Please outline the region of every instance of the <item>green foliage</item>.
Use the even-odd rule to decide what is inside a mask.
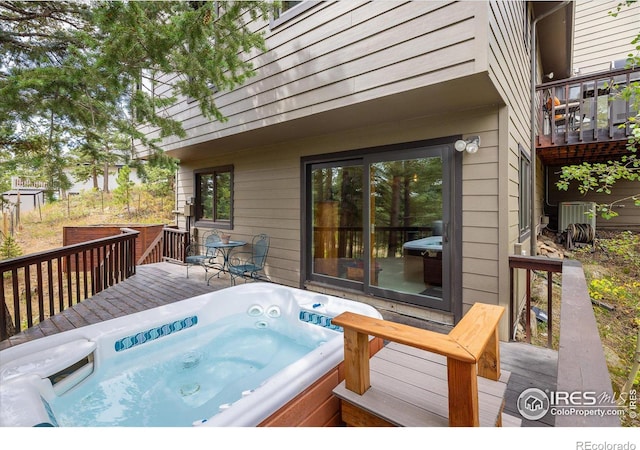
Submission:
[[[251,59],[243,56],[251,51],[264,49],[263,35],[252,31],[252,22],[259,19],[266,20],[277,3],[254,1],[204,2],[131,2],[109,1],[81,2],[70,1],[48,2],[0,2],[0,97],[0,123],[11,122],[15,129],[27,129],[46,138],[49,149],[57,142],[64,142],[67,148],[82,148],[90,153],[108,146],[114,136],[122,134],[153,151],[159,151],[154,141],[140,131],[140,126],[147,125],[159,131],[155,136],[185,135],[181,124],[161,114],[181,97],[198,99],[203,115],[220,120],[225,119],[215,105],[212,86],[220,90],[232,89],[254,74]],[[163,96],[155,95],[157,85],[163,88]],[[172,77],[171,85],[166,84],[168,74]]]
[[[611,255],[612,255],[618,260],[624,261],[626,267],[629,271],[633,270],[640,275],[640,235],[632,233],[631,231],[624,231],[616,238],[603,240],[599,240],[598,244],[601,249]]]
[[[591,191],[602,193],[611,194],[611,189],[616,182],[623,180],[640,182],[640,161],[633,152],[632,156],[624,157],[620,160],[614,160],[607,163],[594,163],[584,162],[579,165],[564,166],[561,171],[560,178],[556,185],[559,190],[567,191],[571,187],[575,185],[571,182],[577,183],[577,190],[583,195]],[[603,218],[609,219],[618,215],[614,208],[616,204],[629,199],[633,199],[636,206],[640,206],[640,191],[635,195],[619,199],[609,203],[598,204],[596,208]]]
[[[175,176],[175,170],[160,166],[152,166],[145,169],[146,181],[143,187],[155,196],[167,196],[174,190]]]
[[[7,259],[17,257],[21,255],[22,251],[20,247],[12,235],[7,235],[0,244],[0,259]]]
[[[114,189],[113,193],[113,197],[116,204],[122,205],[126,205],[129,212],[130,212],[130,205],[132,197],[134,182],[130,181],[130,168],[127,166],[123,166],[119,171],[116,181],[118,186]]]

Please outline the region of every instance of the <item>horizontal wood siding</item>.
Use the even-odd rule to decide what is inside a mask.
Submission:
[[[233,238],[249,240],[253,234],[264,232],[272,237],[266,271],[274,282],[300,287],[301,228],[300,209],[301,196],[300,160],[303,156],[323,154],[404,142],[438,138],[457,134],[481,136],[482,144],[479,153],[463,155],[463,297],[469,305],[477,301],[498,304],[495,267],[498,263],[498,179],[497,112],[494,107],[446,115],[419,117],[399,123],[393,122],[316,137],[253,148],[182,164],[179,186],[186,188],[192,185],[192,170],[230,164],[234,164],[234,229],[230,232]],[[189,198],[192,191],[180,192],[179,198]],[[385,310],[385,305],[377,302],[377,306]]]
[[[561,191],[557,189],[556,184],[559,180],[560,167],[549,167],[547,187],[549,193],[548,198],[548,207],[550,212],[557,216],[559,204],[561,202],[588,201],[593,201],[597,203],[609,204],[616,201],[612,210],[621,215],[610,219],[605,219],[598,215],[596,219],[596,230],[610,228],[618,229],[625,228],[631,228],[636,230],[640,228],[640,208],[636,207],[632,196],[637,196],[640,192],[640,183],[637,181],[616,181],[615,188],[611,194],[593,192],[586,197],[579,193],[577,182],[572,182],[567,191]],[[584,222],[588,222],[587,218]]]
[[[268,52],[249,56],[258,74],[234,91],[216,93],[216,103],[228,118],[227,122],[208,121],[200,113],[198,103],[183,101],[166,112],[171,116],[181,121],[187,132],[186,139],[174,138],[165,140],[165,148],[173,149],[266,126],[376,98],[452,79],[486,70],[486,66],[476,61],[478,57],[476,34],[481,27],[476,26],[476,13],[482,4],[474,2],[321,2],[291,22],[271,30],[266,25],[260,30],[266,32]],[[150,137],[156,132],[148,130]]]
[[[579,69],[581,74],[586,74],[605,70],[609,70],[611,60],[624,59],[631,53],[635,54],[635,46],[630,43],[637,36],[640,19],[640,3],[636,3],[629,7],[623,5],[617,17],[609,16],[609,11],[615,12],[619,3],[625,3],[617,0],[577,0],[575,10],[575,30],[573,64],[574,69]]]
[[[519,220],[519,171],[520,145],[531,154],[530,135],[530,81],[528,7],[525,1],[504,2],[500,1],[492,1],[488,3],[489,45],[489,73],[505,104],[497,116],[496,152],[495,156],[497,193],[497,226],[499,231],[495,255],[496,268],[493,281],[487,278],[484,285],[488,293],[495,294],[496,303],[508,308],[509,288],[509,279],[508,256],[513,253],[514,244],[520,241]],[[508,337],[508,315],[505,314],[500,327],[500,333],[503,338]]]

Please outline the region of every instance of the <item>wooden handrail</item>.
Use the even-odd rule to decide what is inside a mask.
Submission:
[[[581,263],[573,260],[567,260],[563,266],[562,301],[560,323],[561,328],[558,355],[557,391],[581,394],[587,392],[594,393],[603,401],[596,406],[603,408],[613,408],[614,403],[605,403],[615,399],[610,376],[596,320],[588,291],[587,283]],[[594,427],[598,426],[617,427],[621,425],[619,415],[573,415],[558,415],[555,419],[555,427]]]
[[[164,260],[183,264],[186,263],[186,249],[189,244],[190,237],[188,231],[169,227],[165,227],[163,230],[163,243],[162,256]]]
[[[531,256],[509,255],[510,281],[510,308],[509,327],[510,333],[514,332],[520,310],[520,301],[516,298],[515,285],[515,269],[525,269],[526,271],[525,317],[525,342],[531,343],[531,320],[529,311],[531,310],[531,274],[534,270],[547,272],[547,310],[548,314],[547,327],[547,347],[551,349],[553,335],[552,331],[553,321],[553,273],[562,273],[564,260],[557,258],[550,258],[543,256]]]
[[[143,254],[138,260],[136,264],[141,265],[160,262],[162,260],[164,233],[164,228],[156,237]]]
[[[627,117],[636,115],[638,111],[634,107],[633,100],[619,95],[621,88],[638,81],[640,74],[640,67],[609,70],[545,83],[536,86],[536,95],[538,108],[536,129],[537,133],[536,144],[537,148],[544,148],[591,143],[605,143],[617,141],[626,141],[632,134],[633,127]],[[607,106],[606,111],[601,109],[603,101]],[[608,153],[604,158],[612,158]],[[556,161],[555,165],[563,165]]]
[[[0,261],[0,339],[7,339],[9,334],[19,332],[25,327],[33,326],[35,317],[41,321],[58,313],[75,303],[79,302],[135,274],[135,239],[140,235],[138,231],[121,227],[121,234],[55,249]],[[9,317],[9,305],[12,305],[13,317]]]
[[[405,325],[346,312],[332,319],[333,324],[344,327],[344,343],[345,387],[362,396],[370,387],[369,347],[368,345],[369,335],[439,354],[447,357],[449,413],[449,426],[479,426],[479,415],[477,375],[496,380],[500,378],[499,353],[499,344],[497,330],[498,323],[504,312],[504,307],[495,305],[476,303],[448,335],[433,332]]]

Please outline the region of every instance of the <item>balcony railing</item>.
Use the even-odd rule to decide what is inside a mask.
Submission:
[[[11,179],[11,189],[48,189],[48,183],[44,181],[40,181],[29,177],[22,177],[13,176]]]
[[[626,98],[621,94],[625,88],[640,81],[640,66],[632,69],[619,69],[541,84],[536,89],[538,110],[537,121],[537,147],[551,147],[585,143],[606,142],[627,139],[631,133],[629,118],[638,114],[637,99],[632,96]]]
[[[0,340],[8,338],[9,320],[13,321],[14,334],[25,328],[32,327],[36,318],[42,321],[87,298],[135,274],[135,240],[140,232],[123,227],[121,235],[104,238],[15,258],[0,261]]]

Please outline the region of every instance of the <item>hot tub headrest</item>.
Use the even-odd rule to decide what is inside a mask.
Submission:
[[[0,402],[3,406],[0,410],[0,427],[57,427],[58,425],[55,417],[48,403],[42,396],[35,385],[40,379],[36,376],[26,376],[19,379],[11,380],[0,385]]]

